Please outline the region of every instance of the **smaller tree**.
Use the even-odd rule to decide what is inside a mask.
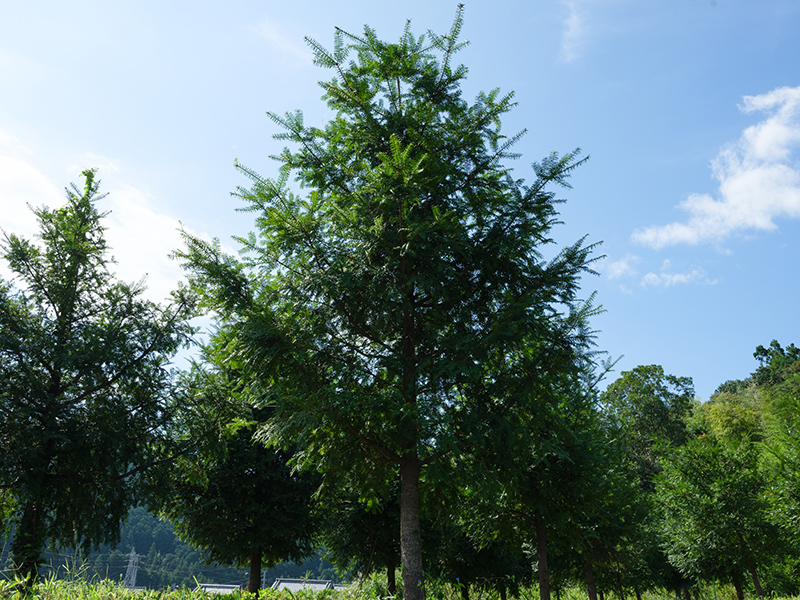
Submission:
[[[313,474],[295,472],[290,465],[291,452],[265,446],[254,438],[254,433],[267,417],[268,409],[238,408],[238,418],[223,424],[216,439],[205,440],[193,454],[182,457],[176,464],[176,474],[170,496],[163,507],[163,512],[173,523],[180,538],[205,550],[207,559],[225,565],[249,566],[248,592],[256,593],[260,588],[262,566],[269,569],[282,560],[300,561],[313,553],[317,521],[313,513],[312,496],[318,484]],[[236,395],[224,373],[195,370],[187,383],[187,392],[200,404],[217,407]]]
[[[429,549],[427,562],[435,567],[441,574],[458,588],[463,600],[469,600],[471,588],[497,591],[501,600],[506,600],[508,593],[518,597],[520,586],[531,584],[533,574],[530,557],[526,555],[521,544],[516,540],[502,538],[491,541],[484,541],[469,533],[464,526],[452,522],[442,524],[426,532]]]
[[[30,581],[36,578],[45,543],[89,547],[118,540],[120,524],[130,507],[142,501],[141,475],[174,453],[171,422],[176,415],[169,361],[182,343],[187,343],[194,330],[186,322],[194,310],[191,297],[176,294],[174,305],[164,308],[142,298],[143,285],[118,282],[110,271],[113,261],[107,255],[102,216],[95,206],[102,199],[94,170],[86,170],[84,190],[74,185],[67,191],[67,205],[55,210],[33,209],[39,223],[39,244],[4,232],[0,247],[14,277],[10,285],[0,281],[0,490],[8,490],[14,509],[10,519],[14,529],[13,553],[16,572]]]
[[[769,506],[763,495],[766,485],[764,475],[759,467],[757,450],[751,442],[720,442],[707,436],[690,441],[663,459],[663,471],[657,478],[657,496],[662,512],[661,530],[668,558],[683,574],[707,579],[718,578],[733,580],[739,600],[743,598],[741,573],[749,573],[758,596],[763,597],[757,569],[768,561],[770,547],[777,539],[776,528],[768,519]]]
[[[619,425],[634,462],[643,488],[653,490],[653,478],[659,469],[658,441],[664,442],[671,446],[679,446],[687,440],[686,420],[692,409],[694,394],[692,378],[667,375],[660,365],[636,366],[632,371],[622,372],[620,378],[613,382],[601,396],[600,401],[609,416]]]
[[[361,497],[352,487],[336,490],[333,496],[325,499],[321,510],[324,511],[322,540],[327,552],[327,557],[342,571],[355,571],[365,578],[375,570],[385,568],[387,576],[387,592],[394,597],[397,591],[395,571],[400,564],[399,513],[398,490],[394,489],[392,493],[381,496],[374,494],[372,498]]]

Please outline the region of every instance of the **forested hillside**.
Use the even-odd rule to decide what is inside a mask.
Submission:
[[[162,589],[186,586],[193,589],[198,582],[243,585],[247,582],[247,569],[209,563],[204,558],[202,551],[189,545],[178,538],[171,524],[152,515],[142,508],[134,508],[122,527],[119,544],[114,548],[107,546],[91,552],[86,556],[71,551],[47,552],[44,573],[61,578],[80,576],[90,580],[109,579],[113,581],[122,581],[127,571],[131,550],[135,549],[140,556],[136,580],[136,585],[155,589]],[[264,571],[264,586],[270,586],[277,577],[292,578],[328,579],[337,582],[342,580],[334,566],[317,555],[308,558],[300,563],[282,563]],[[3,546],[0,568],[5,576],[10,576],[12,565],[8,549],[11,545],[8,540]]]

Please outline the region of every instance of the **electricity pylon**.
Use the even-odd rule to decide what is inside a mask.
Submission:
[[[129,556],[127,569],[123,583],[123,587],[130,589],[134,589],[136,582],[136,578],[139,565],[139,559],[142,555],[137,555],[133,546]]]

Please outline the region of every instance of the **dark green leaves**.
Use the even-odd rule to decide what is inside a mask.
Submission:
[[[0,285],[0,442],[0,485],[10,491],[16,505],[14,554],[21,574],[35,577],[44,541],[87,547],[117,539],[119,524],[130,506],[139,500],[142,487],[133,482],[151,466],[161,461],[171,448],[170,424],[175,412],[170,393],[169,359],[181,345],[187,343],[194,330],[186,323],[193,310],[193,299],[184,293],[176,295],[177,303],[165,309],[141,298],[141,286],[116,282],[110,273],[101,219],[95,203],[101,200],[94,171],[83,171],[86,182],[83,192],[73,185],[67,192],[67,205],[56,210],[34,209],[40,225],[40,244],[6,233],[2,251],[16,277],[12,285]]]

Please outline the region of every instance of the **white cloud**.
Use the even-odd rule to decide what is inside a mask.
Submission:
[[[26,155],[32,154],[31,150],[22,144],[20,140],[13,134],[0,130],[0,154],[6,155],[7,154],[17,155],[21,154]]]
[[[800,218],[800,167],[797,150],[800,145],[800,88],[783,87],[759,96],[745,96],[740,109],[746,113],[765,112],[769,115],[762,121],[744,130],[738,141],[722,149],[711,165],[714,178],[720,183],[716,197],[706,194],[692,194],[678,206],[689,214],[688,221],[648,227],[634,232],[631,238],[636,242],[658,249],[675,244],[696,244],[723,240],[735,233],[750,230],[776,230],[776,218]]]
[[[636,271],[635,265],[641,262],[641,259],[637,256],[629,254],[622,258],[622,259],[604,264],[601,267],[602,272],[610,279],[615,279],[635,275]]]
[[[579,4],[578,0],[565,0],[565,4],[568,10],[568,14],[565,20],[565,30],[562,39],[560,51],[560,55],[563,60],[567,62],[571,62],[581,57],[586,38],[585,17],[582,8]]]
[[[36,219],[29,207],[48,206],[55,207],[63,204],[63,191],[18,154],[23,154],[21,145],[18,149],[18,153],[8,152],[9,146],[4,147],[0,146],[0,226],[5,232],[22,234],[29,236],[37,231]],[[0,139],[5,134],[0,131]]]
[[[308,65],[312,65],[313,53],[302,41],[301,35],[296,38],[287,36],[276,23],[268,21],[264,21],[255,26],[255,30],[268,44],[272,48],[276,51],[297,61]]]
[[[658,274],[650,272],[643,276],[640,283],[643,287],[657,287],[664,288],[693,283],[700,283],[708,285],[713,285],[717,283],[717,280],[710,280],[702,269],[695,268],[688,272],[684,273],[672,273],[662,272]],[[669,268],[669,261],[665,261],[665,268]]]
[[[182,246],[178,219],[157,208],[157,199],[140,188],[120,182],[123,170],[112,160],[98,155],[87,155],[90,164],[101,165],[98,175],[103,181],[100,191],[109,195],[96,206],[102,212],[110,212],[105,221],[107,242],[117,263],[112,267],[122,281],[135,282],[146,276],[146,297],[162,303],[184,275],[178,263],[168,258],[168,254]],[[38,233],[38,222],[28,206],[55,208],[65,203],[64,187],[72,181],[81,189],[84,181],[77,177],[81,167],[72,167],[63,181],[53,182],[38,167],[36,152],[25,147],[15,136],[0,130],[0,226],[4,231],[32,239]],[[0,259],[0,278],[9,279],[11,274]],[[52,172],[65,172],[63,168],[55,168]]]
[[[87,168],[86,165],[91,165],[91,168],[96,168],[100,174],[107,175],[110,173],[121,173],[121,168],[116,161],[108,157],[97,155],[93,153],[85,153],[78,163],[73,164],[66,168],[65,172],[68,177],[73,177]]]
[[[102,202],[109,207],[100,206],[101,210],[110,210],[107,221],[106,239],[117,264],[113,268],[120,279],[127,282],[135,282],[146,276],[147,296],[157,302],[165,301],[183,275],[178,263],[169,258],[169,254],[183,246],[179,231],[180,223],[176,218],[158,210],[155,197],[132,186],[124,185],[119,187],[107,189],[109,196]]]

